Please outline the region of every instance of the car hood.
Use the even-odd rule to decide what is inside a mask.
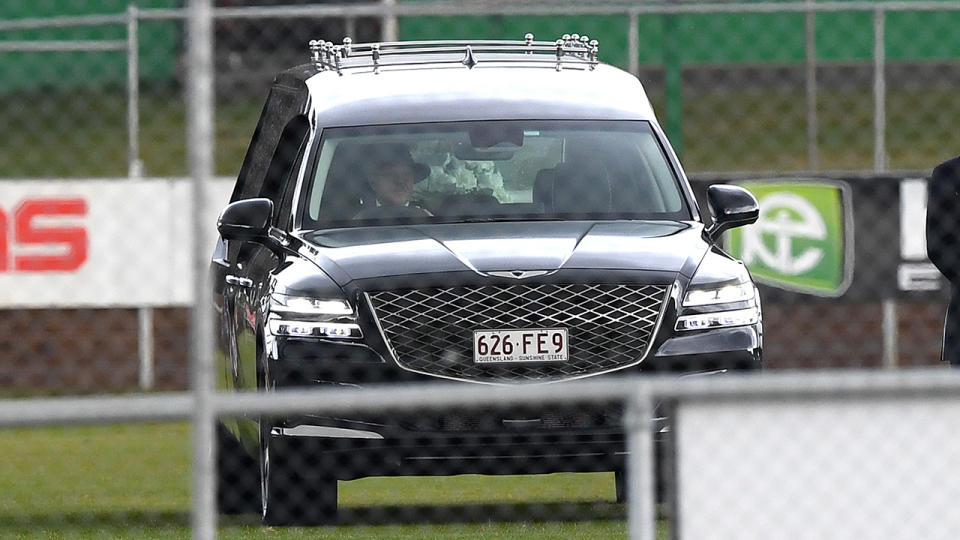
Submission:
[[[305,232],[301,236],[306,254],[341,286],[355,280],[426,273],[471,271],[481,274],[504,272],[554,271],[564,269],[636,270],[683,273],[689,277],[708,248],[701,235],[702,227],[699,223],[667,221],[619,221],[615,222],[517,222],[419,225],[395,227],[374,227]]]

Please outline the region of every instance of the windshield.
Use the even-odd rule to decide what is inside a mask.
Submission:
[[[441,223],[478,221],[551,220],[690,219],[678,182],[648,121],[476,121],[325,129],[313,158],[302,203],[301,226],[306,229],[409,223]]]

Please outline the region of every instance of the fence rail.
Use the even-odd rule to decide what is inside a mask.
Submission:
[[[892,371],[835,370],[730,374],[720,377],[633,376],[604,381],[582,380],[564,383],[524,386],[481,386],[445,383],[372,386],[359,389],[327,389],[320,391],[286,390],[269,393],[212,393],[209,401],[217,416],[297,413],[306,410],[329,413],[346,412],[380,412],[386,410],[411,410],[421,408],[459,406],[553,404],[565,401],[599,402],[612,400],[625,401],[637,399],[699,401],[769,399],[777,398],[813,400],[832,398],[866,399],[889,398],[951,398],[960,396],[960,375],[945,367],[904,369]],[[141,395],[5,399],[0,401],[0,427],[16,427],[167,420],[189,420],[193,415],[194,400],[192,391]]]
[[[661,2],[640,3],[632,2],[577,2],[536,0],[520,3],[500,1],[442,2],[397,2],[375,0],[361,4],[350,3],[282,6],[222,7],[211,9],[214,19],[245,18],[338,17],[505,15],[626,15],[630,14],[665,15],[735,13],[780,13],[891,12],[914,11],[923,12],[960,11],[960,5],[954,2],[927,1],[907,2],[840,1],[836,2],[808,2],[802,1],[745,3],[737,2],[689,3]],[[72,17],[40,18],[0,21],[0,31],[119,24],[126,22],[122,15],[86,15]],[[174,9],[142,9],[140,18],[144,20],[181,20],[188,18],[188,8]]]
[[[751,374],[730,374],[724,377],[629,377],[616,380],[586,381],[529,386],[466,386],[454,383],[301,391],[280,391],[268,394],[206,394],[205,417],[298,413],[306,411],[325,413],[399,411],[457,406],[515,406],[569,402],[621,402],[626,404],[630,484],[634,494],[628,507],[628,520],[631,539],[653,539],[656,534],[653,485],[652,416],[653,406],[664,399],[682,403],[764,400],[810,400],[840,399],[847,402],[882,399],[888,401],[903,398],[926,400],[955,399],[960,393],[960,376],[942,368],[889,372],[843,371]],[[133,396],[0,400],[0,427],[12,427],[185,420],[198,421],[198,392]],[[211,450],[214,445],[212,436],[198,447],[208,457],[210,469],[193,471],[200,491],[212,497],[214,476]],[[195,514],[194,535],[198,538],[214,538],[216,523],[215,506],[211,505]]]

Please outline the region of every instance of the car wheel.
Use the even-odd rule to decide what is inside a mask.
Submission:
[[[260,457],[262,512],[263,524],[275,526],[300,525],[322,525],[335,523],[337,516],[338,485],[336,478],[324,474],[298,440],[275,436],[270,433],[270,422],[261,422],[260,442]]]
[[[217,422],[216,433],[218,442],[217,461],[217,497],[218,509],[221,514],[254,514],[261,509],[260,491],[257,460],[250,456],[245,450],[242,445],[223,425]]]

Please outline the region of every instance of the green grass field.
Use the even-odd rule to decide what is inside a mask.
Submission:
[[[0,430],[0,446],[5,452],[0,464],[0,538],[172,538],[185,538],[190,536],[190,424],[178,423],[18,429]],[[256,516],[225,517],[220,523],[220,538],[339,538],[393,538],[542,539],[569,538],[602,539],[626,537],[625,507],[615,503],[612,473],[490,477],[472,476],[413,478],[375,478],[340,483],[342,526],[327,528],[263,528]]]

